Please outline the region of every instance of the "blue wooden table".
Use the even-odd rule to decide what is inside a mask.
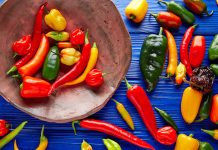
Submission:
[[[28,115],[18,110],[5,101],[1,96],[0,99],[0,118],[6,119],[15,127],[20,123],[25,120],[29,122],[25,128],[16,138],[19,146],[21,150],[31,150],[36,148],[38,144],[40,135],[40,131],[43,124],[45,125],[45,134],[49,140],[48,150],[80,150],[80,145],[83,139],[87,141],[93,146],[94,150],[101,150],[106,149],[103,144],[102,138],[108,138],[107,135],[101,133],[90,131],[77,127],[78,134],[76,137],[74,134],[70,123],[63,124],[59,124],[43,122]],[[190,125],[186,124],[183,120],[180,111],[180,104],[183,91],[188,85],[184,84],[178,88],[169,80],[165,80],[161,79],[159,82],[154,92],[149,95],[152,105],[167,111],[172,117],[179,127],[180,133],[188,134],[193,133],[195,137],[202,141],[206,141],[212,144],[215,149],[218,150],[218,142],[214,140],[209,136],[201,132],[200,128],[213,129],[218,128],[218,126],[210,122],[209,119],[201,123],[194,123]],[[148,13],[142,24],[135,24],[126,19],[124,13],[124,9],[131,0],[115,0],[113,1],[119,10],[131,36],[132,42],[132,53],[133,51],[131,65],[127,74],[127,77],[131,84],[138,84],[146,88],[139,69],[139,56],[142,43],[146,36],[151,33],[158,33],[159,29],[159,26],[154,19]],[[133,120],[135,124],[135,131],[131,131],[126,124],[120,117],[115,108],[115,104],[113,101],[109,101],[107,105],[99,112],[92,116],[94,118],[107,121],[117,125],[127,130],[128,130],[137,136],[148,142],[158,150],[173,150],[175,145],[169,146],[164,146],[155,141],[150,135],[132,104],[130,103],[125,94],[127,89],[123,81],[113,97],[123,103],[133,117]],[[206,37],[207,51],[215,33],[218,33],[217,29],[218,17],[218,9],[215,0],[204,0],[208,5],[208,10],[214,10],[214,13],[212,17],[197,17],[196,21],[199,25],[194,35],[203,35]],[[156,4],[157,0],[148,0],[149,6],[148,12],[158,13],[161,10],[166,10],[167,7]],[[109,137],[117,141],[124,150],[141,150],[141,149],[126,142],[112,137]],[[182,26],[178,31],[173,33],[177,43],[178,49],[183,35],[188,26]],[[166,125],[159,115],[155,112],[158,128]],[[13,150],[13,144],[11,141],[3,150]],[[214,93],[218,93],[218,80],[216,79],[214,86]],[[204,65],[208,65],[207,52],[203,64]],[[177,3],[183,4],[181,0],[176,0]],[[168,62],[166,60],[165,69]],[[4,0],[0,0],[1,4]],[[13,17],[12,15],[7,17]]]

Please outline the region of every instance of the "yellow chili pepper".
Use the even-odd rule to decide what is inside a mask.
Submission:
[[[181,63],[177,66],[176,71],[176,77],[175,78],[176,84],[181,85],[183,82],[183,80],[186,76],[186,69],[185,65],[184,65],[180,62]]]
[[[94,43],[91,49],[91,52],[89,60],[86,68],[82,75],[81,75],[76,79],[70,82],[68,82],[64,85],[73,85],[78,84],[84,81],[88,73],[95,67],[98,57],[98,49],[96,45],[96,43]]]
[[[179,136],[177,138],[176,147],[175,145],[175,150],[198,150],[200,144],[198,140],[191,137],[193,136],[192,134],[188,136],[184,134],[179,134]]]
[[[41,132],[40,141],[39,146],[35,149],[38,150],[46,150],[46,149],[48,145],[48,140],[46,136],[44,134],[44,127],[43,125]]]
[[[83,141],[81,145],[81,150],[93,150],[91,145],[84,140]]]
[[[125,121],[129,126],[133,131],[134,129],[134,123],[131,116],[122,103],[119,102],[114,99],[112,99],[116,104],[116,108],[117,110]]]
[[[61,31],[65,29],[67,24],[66,20],[60,12],[56,9],[52,9],[47,15],[45,15],[44,19],[46,24],[51,28],[56,31]]]
[[[168,66],[166,71],[168,76],[171,77],[169,76],[174,76],[174,74],[175,74],[178,63],[177,58],[177,49],[175,40],[173,36],[168,30],[164,29],[164,31],[167,37],[168,45],[169,56],[168,59],[169,59],[168,62]]]
[[[57,41],[68,41],[69,39],[69,33],[67,32],[62,31],[62,32],[51,31],[47,33],[46,36],[51,38]]]
[[[182,116],[186,123],[191,124],[195,119],[198,113],[199,108],[202,100],[203,94],[200,92],[190,87],[187,87],[184,91],[182,98],[181,105],[181,110]]]
[[[213,130],[209,130],[201,129],[202,131],[208,134],[214,138],[216,140],[218,140],[218,129]]]
[[[19,150],[18,146],[17,145],[16,140],[14,140],[14,150]]]
[[[61,63],[62,63],[66,65],[70,66],[74,64],[79,61],[81,53],[73,48],[64,48],[66,49],[62,49],[60,53],[61,57]]]
[[[132,0],[128,5],[125,10],[125,13],[128,18],[133,21],[137,23],[141,22],[144,18],[147,12],[148,8],[148,4],[146,0]]]

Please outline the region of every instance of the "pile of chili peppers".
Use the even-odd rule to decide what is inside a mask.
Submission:
[[[104,82],[103,74],[100,70],[94,69],[97,62],[98,56],[98,49],[95,42],[92,47],[88,39],[88,32],[84,33],[81,29],[75,29],[70,33],[64,31],[67,25],[67,21],[60,11],[56,9],[51,9],[44,17],[44,11],[46,8],[47,3],[43,3],[45,4],[41,5],[36,15],[33,34],[31,35],[26,35],[17,41],[13,42],[12,49],[15,54],[15,56],[20,58],[15,64],[7,73],[8,75],[12,75],[12,77],[18,77],[22,79],[22,82],[20,88],[20,95],[24,98],[34,98],[47,97],[51,95],[58,87],[63,86],[68,86],[82,83],[83,82],[89,86],[93,88],[97,88],[101,86]],[[45,35],[42,28],[43,15],[45,23],[52,29]],[[60,76],[60,72],[65,68],[61,66],[67,66],[71,69],[64,75]],[[42,69],[42,74],[41,72],[42,79],[34,76]],[[55,44],[53,45],[49,42],[49,38],[53,40]],[[17,70],[18,74],[15,74]]]

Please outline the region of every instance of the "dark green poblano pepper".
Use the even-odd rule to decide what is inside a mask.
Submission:
[[[218,34],[216,34],[211,44],[208,52],[209,54],[209,60],[213,61],[218,60]]]
[[[150,92],[155,88],[163,69],[166,54],[167,50],[167,41],[166,37],[162,35],[162,28],[160,28],[160,30],[159,35],[153,34],[148,35],[144,41],[144,42],[141,49],[140,58],[140,68],[143,75],[143,77],[147,85],[147,91]]]
[[[199,150],[214,150],[212,146],[207,142],[200,142]]]

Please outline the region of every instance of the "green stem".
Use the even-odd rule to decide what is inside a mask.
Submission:
[[[21,90],[23,87],[23,83],[21,83],[19,87],[20,87]]]
[[[197,24],[196,24],[191,27],[195,28],[199,25]]]
[[[6,74],[8,75],[16,71],[17,71],[17,67],[15,66],[12,67],[8,70]]]
[[[205,118],[201,117],[202,118],[198,118],[200,119],[193,121],[197,123],[199,122],[202,122]]]
[[[163,29],[164,28],[160,27],[159,35],[162,35]]]
[[[193,137],[195,135],[193,134],[189,134],[189,137]]]
[[[136,16],[132,14],[130,14],[130,19],[132,20],[136,19]]]
[[[88,36],[88,31],[86,31],[85,38],[85,44],[88,44],[89,43]]]
[[[97,48],[96,42],[94,42],[92,48]]]
[[[118,101],[112,98],[112,99],[116,104],[116,105],[120,104]]]
[[[202,131],[212,136],[213,138],[214,134],[214,131],[213,130],[209,130],[201,129]]]
[[[41,142],[47,139],[44,134],[44,126],[43,124],[41,131],[40,142]]]
[[[75,123],[78,123],[79,125],[80,121],[73,121],[72,123],[72,127],[74,131],[74,134],[77,135],[75,125]]]
[[[213,9],[209,14],[207,9],[204,13],[208,16],[210,16],[214,13]]]
[[[164,0],[159,0],[158,3],[162,3],[168,6],[168,2],[162,1]]]
[[[128,91],[131,87],[132,89],[132,87],[131,83],[130,85],[127,79],[126,80],[126,76],[125,79],[124,77],[125,81]]]
[[[13,58],[17,57],[19,55],[16,53],[14,53]]]
[[[158,15],[159,14],[150,13],[150,15],[152,15],[156,20],[158,16]]]
[[[13,75],[10,77],[15,78],[21,79],[21,75],[19,74],[15,74],[17,75]]]

